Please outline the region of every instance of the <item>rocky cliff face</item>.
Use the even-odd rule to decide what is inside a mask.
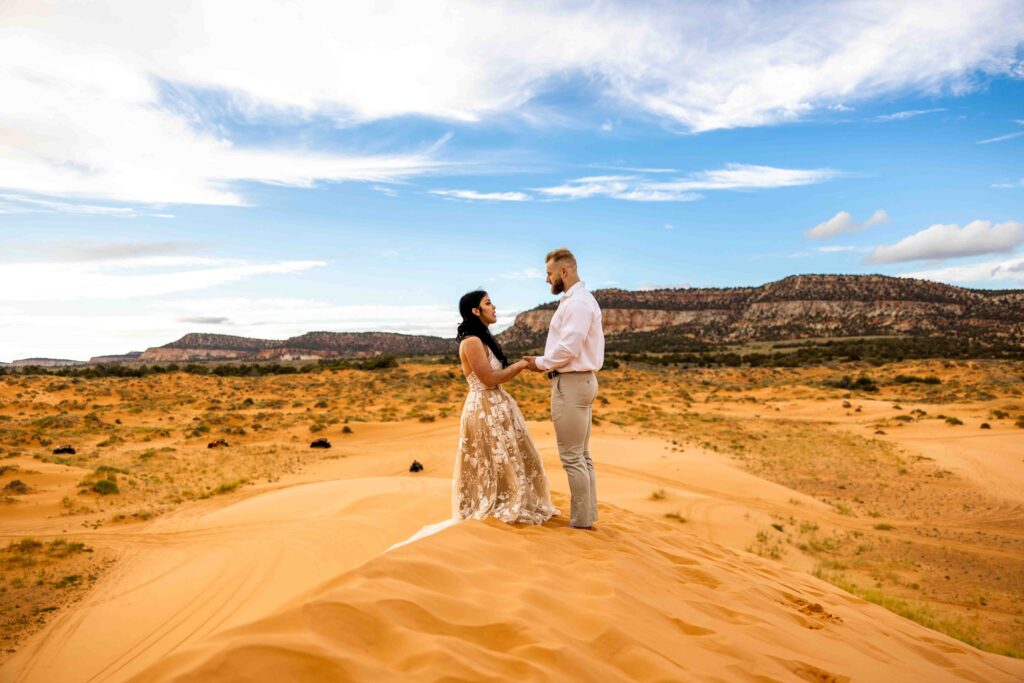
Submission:
[[[148,349],[137,358],[141,361],[162,362],[184,362],[204,360],[309,360],[338,357],[362,357],[378,355],[433,355],[455,352],[454,341],[437,337],[377,332],[357,333],[311,332],[284,340],[266,340],[226,335],[191,333],[172,343]]]
[[[133,351],[125,354],[116,354],[91,357],[88,362],[90,364],[94,364],[117,363],[137,361],[142,354],[142,352]]]
[[[893,336],[919,336],[952,335],[1024,345],[1024,290],[972,290],[926,281],[871,275],[800,275],[752,288],[673,289],[637,292],[613,289],[594,292],[603,312],[604,330],[612,344],[655,331],[663,338],[669,334],[683,343],[726,343],[876,335]],[[557,305],[552,302],[520,314],[512,326],[498,336],[502,344],[514,350],[543,347],[548,325]]]

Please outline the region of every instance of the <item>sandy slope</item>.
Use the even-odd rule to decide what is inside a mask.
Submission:
[[[959,642],[934,633],[818,581],[714,545],[676,527],[605,505],[600,532],[579,533],[558,522],[539,528],[515,528],[492,522],[466,522],[384,555],[323,585],[320,589],[265,619],[223,632],[159,662],[135,680],[486,680],[808,680],[819,681],[936,680],[1011,681],[1024,676],[1024,662],[983,654]]]
[[[803,516],[848,526],[863,522],[838,516],[821,502],[736,469],[725,456],[694,449],[671,453],[666,442],[606,427],[594,433],[603,507],[601,529],[594,535],[569,531],[561,518],[540,529],[468,522],[384,554],[386,548],[447,515],[456,422],[365,424],[336,448],[338,457],[292,480],[193,503],[148,524],[105,527],[75,537],[116,550],[122,558],[90,595],[25,644],[0,671],[0,680],[49,681],[207,679],[315,679],[329,675],[375,680],[400,673],[411,678],[637,679],[780,680],[1016,680],[1024,678],[1024,662],[982,653],[851,596],[808,575],[722,547],[742,548],[778,512],[798,505]],[[558,465],[549,423],[530,424],[564,508],[565,478]],[[58,532],[65,521],[40,519],[32,533]],[[667,510],[679,511],[690,521],[685,525],[659,521]],[[414,455],[428,466],[425,473],[410,476],[406,468]],[[806,570],[806,558],[796,553],[783,559],[792,569]],[[650,500],[654,488],[667,492],[664,500]]]
[[[5,665],[1,678],[5,680],[63,681],[122,680],[182,644],[216,631],[258,618],[323,581],[360,564],[415,532],[423,523],[443,517],[449,509],[449,480],[391,477],[309,483],[273,490],[227,505],[217,500],[168,518],[135,533],[119,530],[89,536],[91,544],[111,543],[120,550],[123,558],[87,599],[30,641]]]

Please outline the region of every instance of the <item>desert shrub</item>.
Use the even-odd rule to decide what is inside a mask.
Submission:
[[[873,393],[879,390],[873,379],[865,375],[863,375],[854,380],[848,375],[844,375],[840,380],[830,383],[830,386],[841,389],[861,391]]]
[[[903,384],[918,383],[932,385],[941,384],[941,379],[935,376],[929,376],[923,377],[911,375],[905,375],[899,374],[894,379],[895,383]]]
[[[42,548],[43,544],[38,540],[30,538],[24,538],[19,541],[15,541],[8,544],[4,549],[7,552],[30,553]]]
[[[119,494],[119,489],[115,481],[108,479],[100,479],[91,486],[91,490],[97,494],[104,495]]]
[[[244,478],[221,483],[214,491],[214,494],[224,494],[232,492],[242,485],[247,483],[247,479]]]

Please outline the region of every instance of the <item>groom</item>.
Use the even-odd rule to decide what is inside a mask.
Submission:
[[[567,248],[558,248],[546,256],[547,281],[553,294],[562,294],[557,310],[551,320],[543,356],[527,358],[531,370],[546,373],[552,384],[551,411],[561,463],[567,474],[571,495],[570,527],[591,529],[597,517],[596,476],[589,449],[593,402],[599,389],[595,372],[602,367],[604,355],[604,340],[601,309],[595,299],[580,280],[575,257]]]

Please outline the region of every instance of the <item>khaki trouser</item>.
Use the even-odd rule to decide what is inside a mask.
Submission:
[[[589,372],[560,374],[552,379],[551,411],[561,463],[567,475],[571,496],[570,525],[577,527],[590,527],[597,519],[596,475],[589,451],[589,441],[592,419],[592,404],[597,395],[598,385],[595,373]]]

